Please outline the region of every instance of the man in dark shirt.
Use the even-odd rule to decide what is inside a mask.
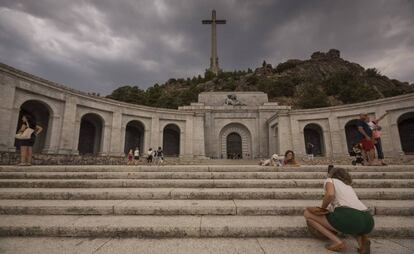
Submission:
[[[368,124],[367,122],[369,119],[367,114],[363,113],[364,114],[360,114],[360,118],[357,123],[358,130],[359,134],[358,137],[366,156],[367,164],[368,165],[373,165],[375,157],[375,150],[374,141],[372,135],[372,130]]]

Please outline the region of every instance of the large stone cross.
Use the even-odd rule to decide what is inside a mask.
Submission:
[[[202,20],[202,24],[211,24],[212,29],[211,44],[211,53],[210,64],[210,68],[209,70],[217,75],[220,70],[219,65],[217,53],[217,41],[216,28],[216,24],[226,24],[226,20],[217,20],[216,17],[216,11],[212,9],[212,19],[210,20]]]

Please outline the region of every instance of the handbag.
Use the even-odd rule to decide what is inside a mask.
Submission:
[[[28,128],[25,129],[22,133],[18,133],[15,135],[16,139],[25,140],[30,139],[32,134],[33,134],[34,130],[34,129],[28,127]]]
[[[327,209],[319,207],[307,207],[306,210],[312,214],[319,216],[328,214],[329,213],[331,212]]]

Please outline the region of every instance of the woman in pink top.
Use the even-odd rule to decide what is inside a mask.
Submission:
[[[369,119],[368,124],[371,129],[372,129],[373,133],[372,137],[374,140],[374,144],[377,151],[378,156],[378,160],[382,163],[380,164],[384,166],[388,165],[384,162],[384,156],[382,148],[381,135],[381,128],[378,124],[387,114],[387,112],[379,118],[371,121]]]

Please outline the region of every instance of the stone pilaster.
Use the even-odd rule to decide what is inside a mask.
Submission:
[[[125,143],[121,142],[125,139],[122,136],[122,115],[120,111],[115,111],[113,114],[111,130],[110,139],[111,137],[110,148],[110,155],[115,156],[123,156],[124,154],[123,148]]]
[[[64,109],[62,125],[60,138],[60,142],[58,152],[60,154],[77,154],[77,141],[76,141],[79,137],[75,136],[76,130],[80,128],[76,126],[77,123],[76,118],[77,102],[76,98],[70,95],[67,95],[66,98]]]
[[[290,118],[287,114],[284,114],[279,116],[278,123],[278,140],[281,154],[284,154],[286,150],[290,150],[293,149],[292,138],[292,133],[291,129]]]
[[[50,119],[51,122],[49,124],[50,129],[50,133],[47,139],[46,140],[46,144],[42,152],[45,153],[51,154],[58,153],[59,149],[59,139],[62,128],[61,127],[62,118],[56,111],[55,113]]]
[[[2,91],[0,94],[0,122],[3,124],[0,124],[0,151],[14,151],[14,139],[17,125],[19,110],[14,108],[15,89],[15,85],[13,84],[13,80],[2,75],[0,78],[0,86]]]
[[[151,134],[151,138],[149,147],[151,147],[154,149],[159,146],[162,146],[162,138],[163,130],[160,129],[159,122],[159,117],[156,115],[154,115],[151,120],[151,127],[152,129]]]

